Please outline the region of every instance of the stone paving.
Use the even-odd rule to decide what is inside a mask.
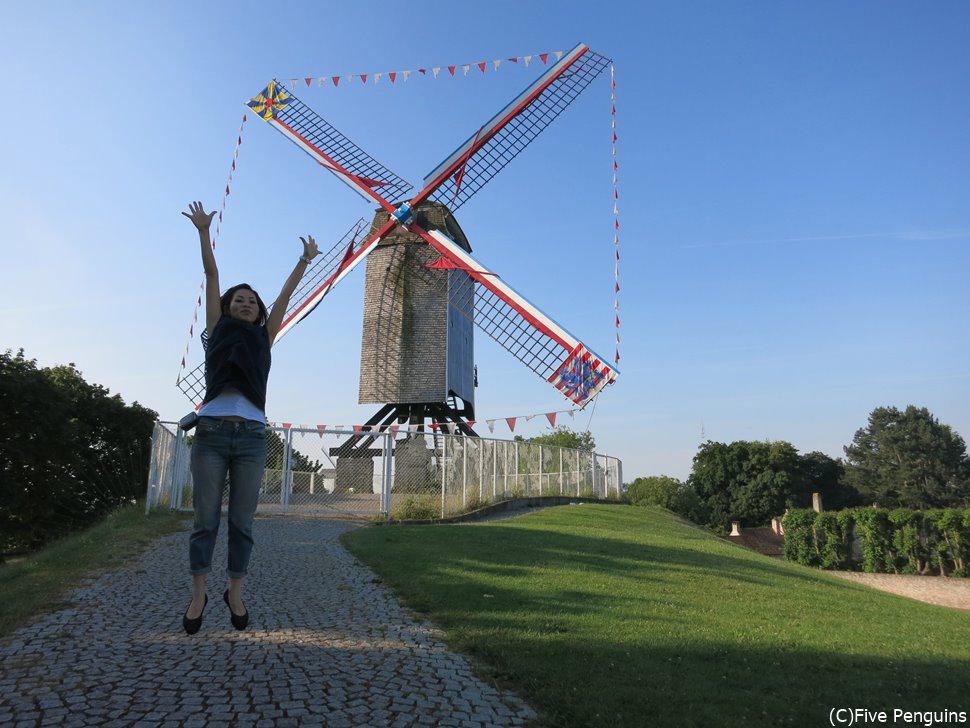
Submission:
[[[225,522],[222,528],[208,587],[209,600],[201,632],[189,637],[181,628],[181,616],[189,601],[186,532],[165,537],[140,559],[83,584],[70,596],[70,606],[0,640],[0,726],[179,726],[205,728],[224,726],[388,726],[396,728],[415,726],[523,726],[537,714],[519,698],[476,678],[467,660],[447,650],[434,626],[414,620],[368,570],[343,549],[337,539],[352,523],[330,520],[258,518],[255,527],[256,544],[244,593],[251,620],[247,631],[234,631],[221,596],[225,586]]]

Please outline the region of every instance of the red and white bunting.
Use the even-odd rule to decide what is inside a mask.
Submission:
[[[620,363],[620,337],[619,296],[620,289],[619,280],[619,227],[618,190],[617,179],[618,173],[617,150],[616,115],[616,87],[614,65],[610,64],[611,92],[611,104],[612,114],[611,118],[612,134],[613,182],[614,245],[615,285],[614,317],[615,321],[615,365]]]
[[[513,417],[508,417],[510,418],[505,418],[508,426],[510,430],[510,432],[514,432],[515,427],[517,418]]]
[[[240,147],[242,143],[242,137],[247,117],[244,112],[233,151],[228,178],[220,208],[218,213],[215,232],[211,240],[211,248],[215,249],[218,241],[221,224],[229,195]],[[176,386],[181,382],[182,374],[186,366],[190,343],[194,335],[194,325],[198,319],[198,311],[202,304],[202,300],[205,288],[205,276],[200,283],[200,290],[195,307],[193,311],[192,324],[190,324],[189,332],[181,362],[179,373],[177,377]]]
[[[494,59],[490,61],[479,61],[472,63],[460,63],[413,69],[336,75],[330,76],[303,76],[288,79],[290,88],[295,90],[301,83],[310,88],[315,78],[318,89],[327,86],[326,82],[330,80],[334,88],[338,88],[342,79],[349,83],[356,78],[365,86],[370,78],[376,86],[383,77],[387,77],[393,85],[399,76],[406,83],[414,73],[427,77],[430,69],[432,78],[437,79],[442,69],[446,69],[451,77],[455,77],[458,69],[462,69],[462,75],[467,76],[473,67],[477,67],[482,74],[486,74],[487,69],[490,64],[494,72],[499,71],[504,59]],[[507,60],[518,65],[522,60],[524,67],[528,67],[534,58],[538,58],[544,65],[548,63],[550,55],[554,55],[557,62],[562,56],[564,51],[554,51],[507,58]]]

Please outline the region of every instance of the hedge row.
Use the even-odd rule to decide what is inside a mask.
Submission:
[[[863,571],[874,573],[934,574],[967,577],[970,560],[970,509],[947,509],[923,511],[904,509],[891,510],[868,508],[857,508],[840,511],[817,513],[809,509],[790,510],[784,517],[783,524],[785,538],[784,555],[787,560],[824,569],[850,570],[861,566]]]

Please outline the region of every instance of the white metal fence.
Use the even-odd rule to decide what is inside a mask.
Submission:
[[[469,437],[433,432],[368,432],[281,427],[267,427],[267,463],[259,500],[258,512],[324,513],[419,518],[445,517],[510,498],[546,495],[606,498],[619,498],[622,481],[622,463],[616,458],[592,452],[526,442]],[[189,459],[192,437],[171,422],[155,423],[146,509],[161,507],[188,511],[192,506],[192,482]]]

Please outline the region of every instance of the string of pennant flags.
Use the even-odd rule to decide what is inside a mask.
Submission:
[[[242,144],[244,128],[248,117],[244,112],[235,143],[228,177],[216,221],[215,232],[211,239],[211,248],[215,250],[219,236],[224,213],[231,190],[233,176],[236,170],[236,164],[239,154],[239,149]],[[181,365],[176,384],[180,383],[182,374],[187,365],[187,359],[192,338],[194,337],[194,328],[198,321],[198,315],[203,299],[205,287],[205,277],[203,277],[198,290],[198,294],[181,361]]]
[[[619,366],[620,358],[620,333],[619,300],[620,287],[619,282],[619,228],[618,189],[617,183],[618,173],[616,119],[616,83],[613,63],[610,67],[611,91],[611,119],[612,133],[613,181],[614,217],[614,241],[615,263],[615,331],[616,335],[615,364]]]
[[[474,68],[484,75],[490,66],[496,73],[506,61],[527,68],[536,60],[546,65],[552,56],[557,61],[563,56],[563,51],[555,51],[486,61],[393,71],[324,76],[308,76],[288,79],[290,88],[295,89],[300,86],[312,87],[316,83],[317,88],[331,85],[336,88],[344,81],[349,84],[356,79],[365,85],[369,82],[377,84],[386,77],[392,85],[399,79],[406,83],[411,77],[428,77],[436,79],[443,75],[454,78],[460,71],[462,76],[467,76]]]
[[[497,424],[503,421],[512,433],[519,420],[530,421],[537,417],[545,417],[551,426],[555,428],[558,415],[567,414],[573,420],[578,409],[571,409],[551,412],[490,419],[484,420],[490,433],[494,433]],[[385,429],[393,434],[422,431],[427,427],[436,432],[440,431],[450,434],[459,434],[459,425],[452,423],[432,423],[428,426],[421,424],[391,425]],[[357,425],[332,425],[318,424],[314,425],[300,424],[295,427],[301,430],[309,430],[316,429],[321,437],[328,431],[379,432],[378,426]],[[271,422],[267,423],[273,427],[281,427],[288,430],[295,426],[292,422]],[[473,427],[478,423],[474,421],[468,421],[468,426]]]

